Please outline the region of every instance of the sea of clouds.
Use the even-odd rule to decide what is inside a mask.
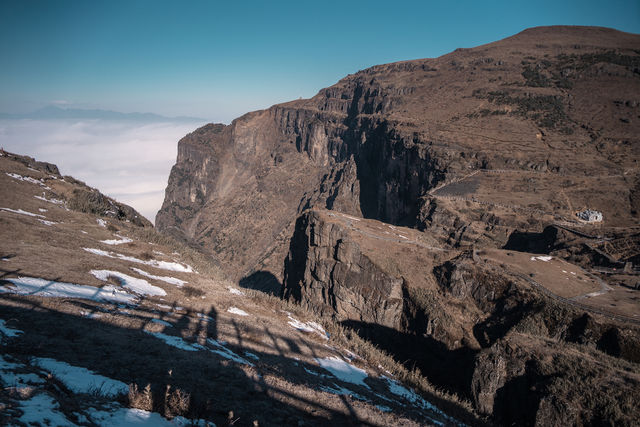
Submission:
[[[170,170],[176,159],[177,143],[183,136],[201,126],[204,122],[164,122],[144,123],[132,121],[94,120],[52,120],[6,119],[0,121],[0,144],[6,151],[29,156],[58,165],[63,175],[71,175],[119,201],[130,205],[153,222],[157,211],[161,206]]]

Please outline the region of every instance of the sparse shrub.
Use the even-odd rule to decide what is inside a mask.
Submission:
[[[521,75],[526,79],[526,85],[532,87],[547,87],[551,86],[551,81],[537,70],[527,65]]]
[[[143,260],[146,261],[153,259],[154,257],[152,253],[148,251],[145,251],[140,254],[139,255],[138,257]]]
[[[119,229],[114,225],[110,223],[106,225],[106,227],[108,231],[114,232],[114,233],[119,231]]]
[[[148,411],[153,411],[153,397],[150,383],[143,389],[145,390],[140,391],[136,382],[129,385],[128,401],[129,399],[129,406],[134,408],[141,409]]]
[[[191,404],[191,396],[190,394],[179,389],[171,390],[171,386],[167,384],[165,393],[164,412],[165,417],[172,418],[176,416],[183,416],[188,415]]]
[[[101,216],[105,211],[109,210],[111,206],[105,196],[99,192],[76,188],[74,189],[71,197],[68,202],[68,207],[74,210]]]

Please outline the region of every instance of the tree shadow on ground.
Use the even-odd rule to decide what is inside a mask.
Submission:
[[[254,289],[273,296],[280,296],[282,293],[282,283],[277,278],[277,277],[270,272],[262,270],[254,272],[249,275],[242,278],[238,283],[240,287],[247,289]]]
[[[222,357],[214,350],[223,348],[210,341],[217,338],[219,329],[217,310],[212,307],[206,314],[184,310],[163,311],[142,306],[128,306],[67,299],[44,303],[38,299],[13,295],[3,295],[0,304],[2,318],[12,319],[14,327],[25,331],[20,337],[5,344],[2,352],[27,362],[33,357],[49,357],[136,386],[134,393],[121,401],[171,417],[177,415],[211,420],[218,425],[230,425],[230,413],[236,426],[252,425],[255,419],[262,425],[346,425],[376,425],[359,418],[351,402],[354,397],[340,396],[341,406],[331,405],[304,390],[347,386],[355,394],[373,395],[385,392],[371,384],[371,389],[341,382],[318,366],[302,362],[292,355],[300,351],[304,344],[316,358],[313,342],[293,342],[285,335],[269,330],[263,325],[247,327],[231,320],[239,339],[237,345],[221,344],[250,363],[246,364],[235,363]],[[264,353],[251,349],[253,359],[244,350],[246,343],[261,343],[266,335],[272,339],[276,353]],[[424,413],[398,403],[396,410],[419,422],[424,421]],[[271,374],[279,376],[282,380],[266,382],[263,378]],[[129,317],[125,321],[110,316],[123,313]],[[159,319],[172,325],[158,323]]]

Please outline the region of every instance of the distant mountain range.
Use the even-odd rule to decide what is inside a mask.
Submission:
[[[193,122],[197,121],[205,123],[206,119],[185,116],[173,117],[167,117],[151,113],[125,113],[108,110],[94,109],[66,109],[54,106],[47,106],[30,113],[15,114],[7,113],[0,113],[0,119],[39,119],[43,120],[60,119],[86,119],[119,120],[153,122],[168,121]]]

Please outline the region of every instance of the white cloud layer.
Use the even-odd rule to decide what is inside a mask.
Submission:
[[[156,212],[161,206],[170,170],[176,158],[178,140],[204,123],[176,123],[172,122],[150,123],[140,123],[131,121],[85,120],[0,120],[0,145],[7,151],[31,156],[39,160],[57,164],[63,175],[70,175],[80,180],[123,203],[129,204],[150,220],[154,221]]]

